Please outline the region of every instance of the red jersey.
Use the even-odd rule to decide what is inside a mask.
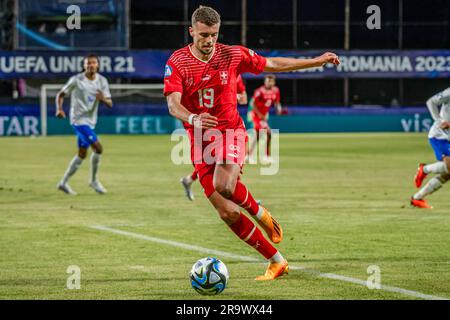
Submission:
[[[206,112],[218,118],[217,130],[245,128],[237,109],[237,89],[236,82],[239,74],[247,72],[258,74],[262,72],[266,64],[266,59],[247,48],[240,46],[228,46],[216,42],[213,54],[208,61],[203,61],[194,56],[189,45],[174,52],[167,62],[165,69],[164,86],[164,95],[179,91],[182,95],[181,104],[192,113],[197,114]],[[192,130],[192,125],[184,123],[185,129]]]
[[[279,88],[275,86],[271,89],[267,90],[264,85],[255,90],[253,96],[254,101],[254,105],[259,112],[264,116],[268,113],[271,106],[275,103],[280,103],[280,92]]]
[[[236,82],[237,92],[239,94],[241,94],[245,92],[246,88],[242,78],[241,75],[239,75]]]

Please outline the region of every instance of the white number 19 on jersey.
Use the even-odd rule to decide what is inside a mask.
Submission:
[[[199,97],[199,102],[200,106],[208,108],[212,108],[214,104],[214,89],[212,88],[207,88],[205,89],[201,89],[198,91]]]

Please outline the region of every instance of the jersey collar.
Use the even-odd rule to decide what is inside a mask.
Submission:
[[[206,64],[207,63],[210,61],[211,61],[215,54],[216,50],[216,43],[214,46],[213,51],[209,59],[205,61],[200,59],[193,54],[195,53],[193,53],[191,48],[191,44],[189,44],[188,47],[189,53],[190,53],[192,57],[201,62]]]
[[[83,75],[84,79],[88,80],[89,81],[93,82],[97,81],[98,77],[98,73],[97,72],[94,76],[94,80],[93,78],[92,80],[87,77],[85,72],[83,72]]]

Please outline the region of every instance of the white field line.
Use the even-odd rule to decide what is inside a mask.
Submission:
[[[91,225],[90,228],[117,234],[129,237],[180,248],[187,250],[201,252],[209,255],[216,256],[225,257],[238,260],[250,262],[257,262],[261,263],[265,262],[264,260],[248,256],[238,255],[226,252],[188,244],[175,241],[158,238],[112,228],[101,225]],[[367,287],[367,281],[355,278],[329,273],[322,273],[318,271],[299,266],[290,266],[288,267],[292,270],[301,270],[315,275],[319,277],[324,278],[357,284],[362,286]],[[430,295],[415,291],[386,285],[381,285],[379,290],[397,293],[423,299],[432,300],[449,300],[448,298]]]

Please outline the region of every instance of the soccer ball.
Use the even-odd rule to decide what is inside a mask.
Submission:
[[[192,287],[199,293],[203,295],[215,295],[221,293],[225,288],[228,282],[229,276],[227,268],[224,263],[220,260],[215,258],[207,257],[199,260],[194,264],[189,274]]]

